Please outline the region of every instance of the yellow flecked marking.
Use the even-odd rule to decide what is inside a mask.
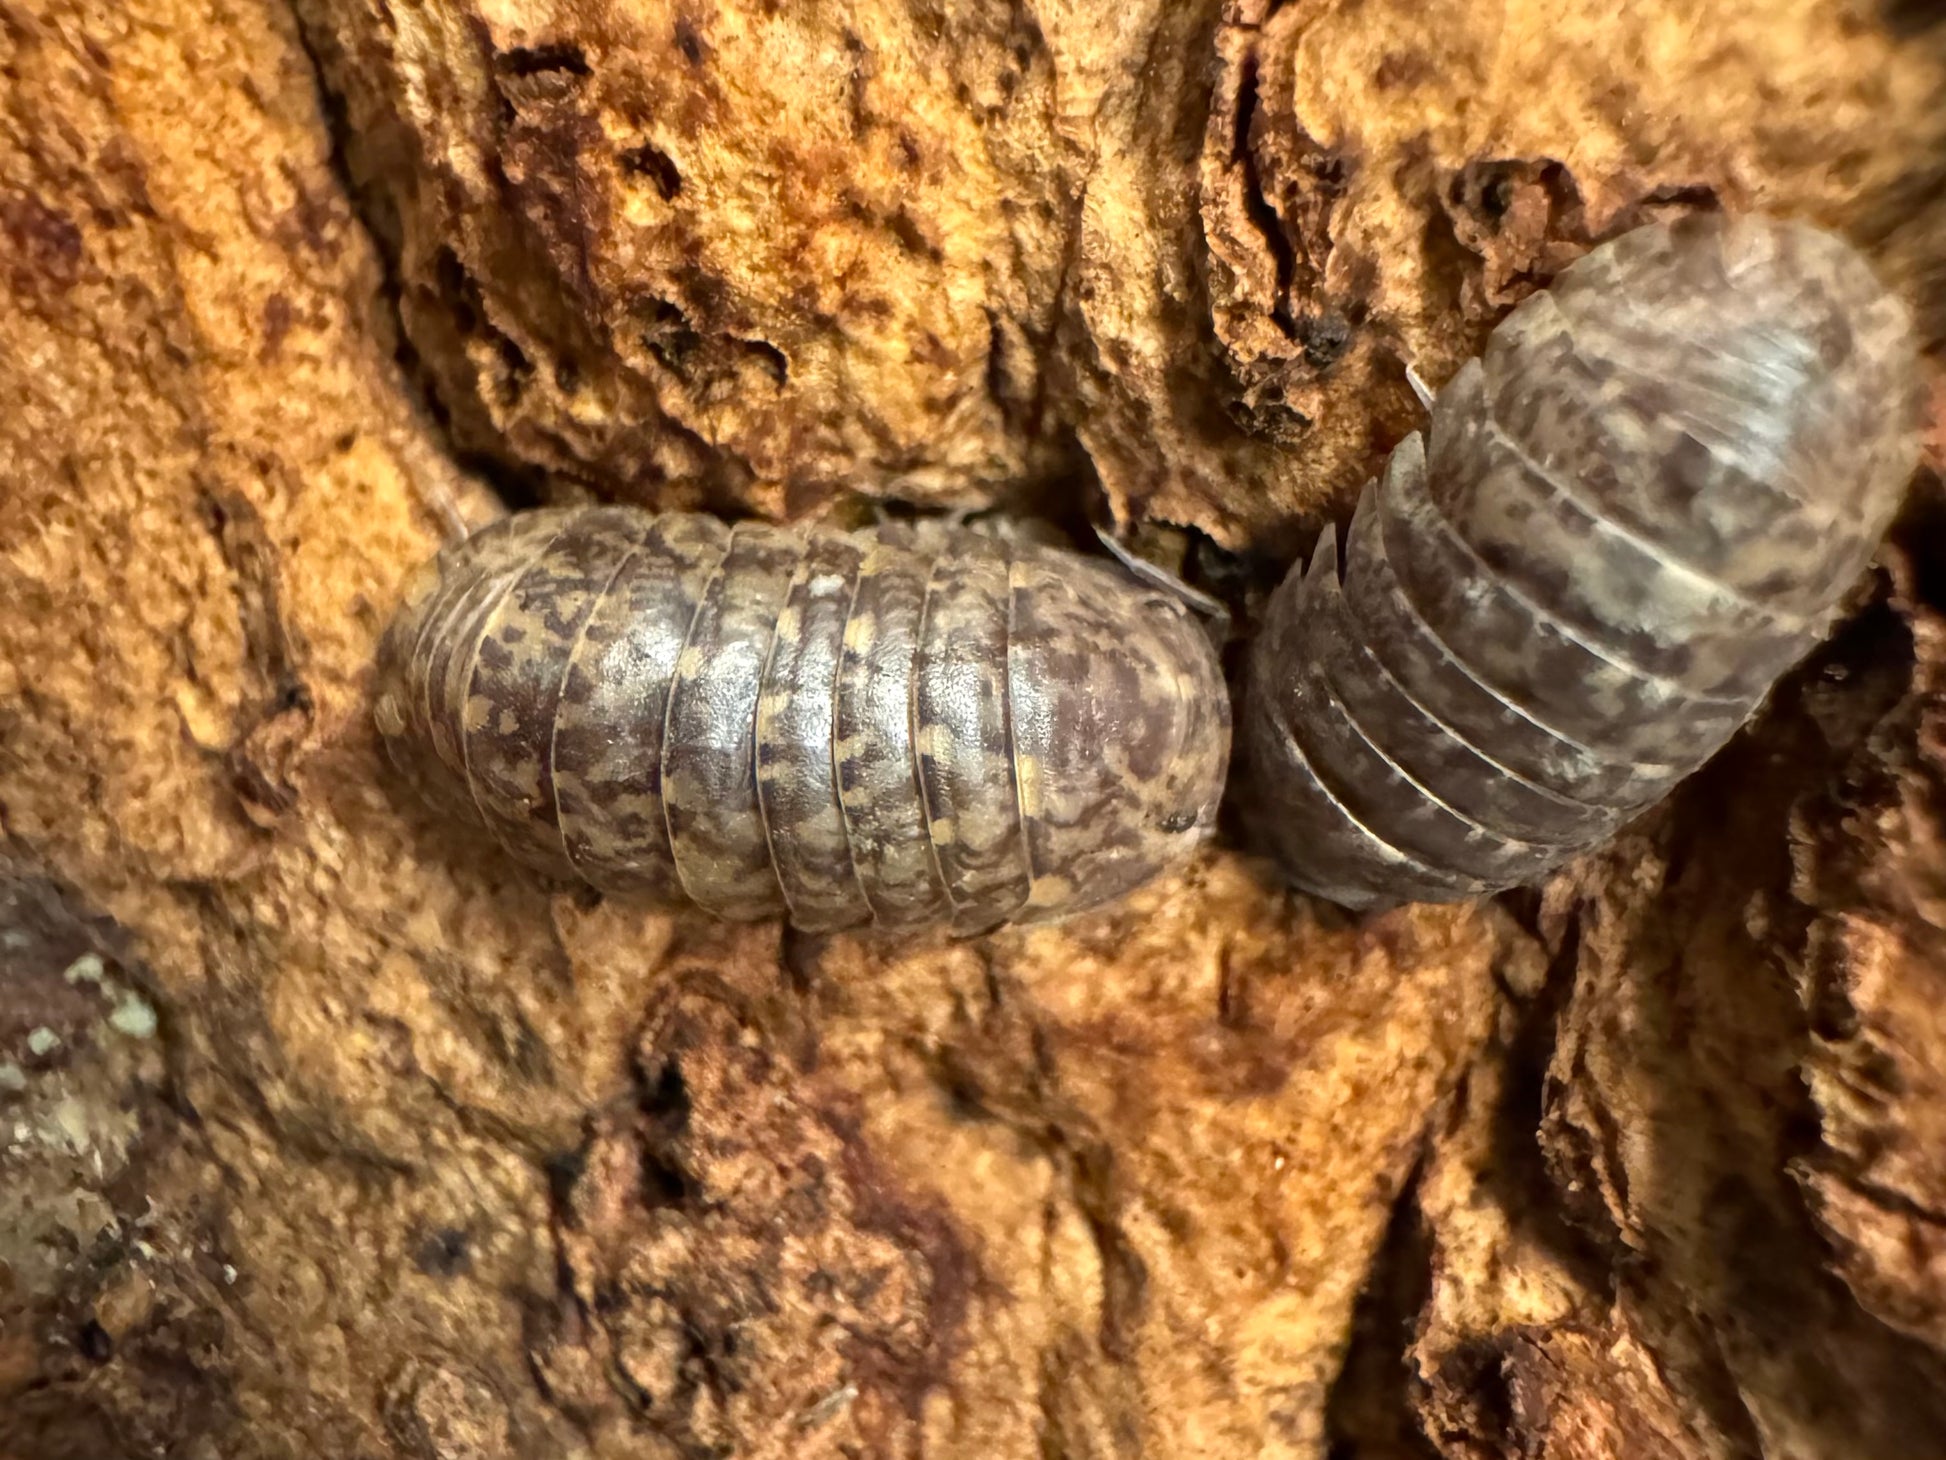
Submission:
[[[956,829],[954,819],[950,817],[934,819],[930,826],[932,842],[938,846],[948,846],[954,843],[956,836]]]
[[[850,619],[845,628],[844,647],[855,654],[863,655],[869,651],[876,638],[876,628],[873,614],[866,613],[856,615]]]
[[[683,649],[678,658],[676,672],[678,678],[687,680],[695,678],[705,666],[706,658],[703,648],[691,643]]]
[[[1040,817],[1043,805],[1042,767],[1038,757],[1024,754],[1016,757],[1016,770],[1020,808],[1023,814],[1029,817]]]

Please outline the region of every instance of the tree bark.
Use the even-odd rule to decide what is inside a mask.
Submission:
[[[367,697],[376,636],[454,507],[471,522],[541,496],[841,520],[872,499],[1106,522],[1248,614],[1418,417],[1405,368],[1443,380],[1512,303],[1592,244],[1650,216],[1706,205],[1804,215],[1849,233],[1913,305],[1930,352],[1946,344],[1946,28],[1925,5],[1827,0],[984,4],[454,0],[0,0],[0,1457],[917,1457],[956,1460],[1946,1456],[1946,518],[1938,483],[1945,433],[1853,615],[1757,722],[1672,802],[1534,894],[1357,919],[1291,895],[1230,836],[1124,905],[1053,928],[963,941],[801,937],[550,890],[418,806],[378,753]]]

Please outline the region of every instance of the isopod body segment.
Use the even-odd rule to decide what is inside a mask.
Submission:
[[[376,723],[395,763],[430,802],[491,832],[517,858],[549,874],[741,920],[783,915],[805,930],[942,924],[963,933],[1063,916],[1121,896],[1191,849],[1213,825],[1230,747],[1229,702],[1209,639],[1180,603],[1080,557],[955,532],[937,552],[897,529],[855,534],[608,507],[517,513],[448,548],[416,575],[380,648]]]
[[[1274,594],[1252,656],[1238,736],[1258,835],[1297,886],[1348,906],[1465,899],[1531,881],[1606,838],[1710,757],[1755,711],[1779,676],[1818,642],[1888,526],[1916,464],[1919,390],[1909,314],[1843,241],[1802,223],[1705,215],[1636,229],[1592,251],[1512,311],[1432,404],[1428,431],[1405,440],[1361,497],[1342,547],[1332,532]]]

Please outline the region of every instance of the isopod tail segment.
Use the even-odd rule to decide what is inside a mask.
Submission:
[[[1426,431],[1405,440],[1361,495],[1342,548],[1331,531],[1273,595],[1250,659],[1238,734],[1248,824],[1296,887],[1351,907],[1470,899],[1534,881],[1613,834],[1712,756],[1755,713],[1778,678],[1822,639],[1897,510],[1918,459],[1919,375],[1910,315],[1848,244],[1807,224],[1702,215],[1636,229],[1592,251],[1502,320],[1485,349],[1435,395]]]
[[[414,577],[381,646],[374,717],[394,762],[427,801],[545,874],[740,920],[782,915],[805,931],[942,925],[963,934],[1066,916],[1123,895],[1190,851],[1213,826],[1230,748],[1229,702],[1214,652],[1181,602],[1083,557],[958,533],[923,548],[896,528],[853,534],[612,507],[521,512],[451,545]]]

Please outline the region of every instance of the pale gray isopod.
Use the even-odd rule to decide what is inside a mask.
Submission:
[[[1756,710],[1778,677],[1819,641],[1889,525],[1916,464],[1919,391],[1910,316],[1847,243],[1802,223],[1705,215],[1639,228],[1592,251],[1507,315],[1485,349],[1437,394],[1426,433],[1406,439],[1361,496],[1341,553],[1333,533],[1275,592],[1251,660],[1238,752],[1250,775],[1251,821],[1295,885],[1345,905],[1465,899],[1532,881],[1607,837],[1712,756]]]
[[[956,532],[934,550],[898,530],[853,534],[612,507],[520,513],[451,546],[417,575],[381,646],[375,718],[394,760],[428,800],[489,831],[516,857],[550,874],[740,919],[785,915],[803,929],[944,924],[962,933],[1063,916],[1125,893],[1192,848],[1213,822],[1230,748],[1229,706],[1215,654],[1197,622],[1177,600],[1075,555]]]

